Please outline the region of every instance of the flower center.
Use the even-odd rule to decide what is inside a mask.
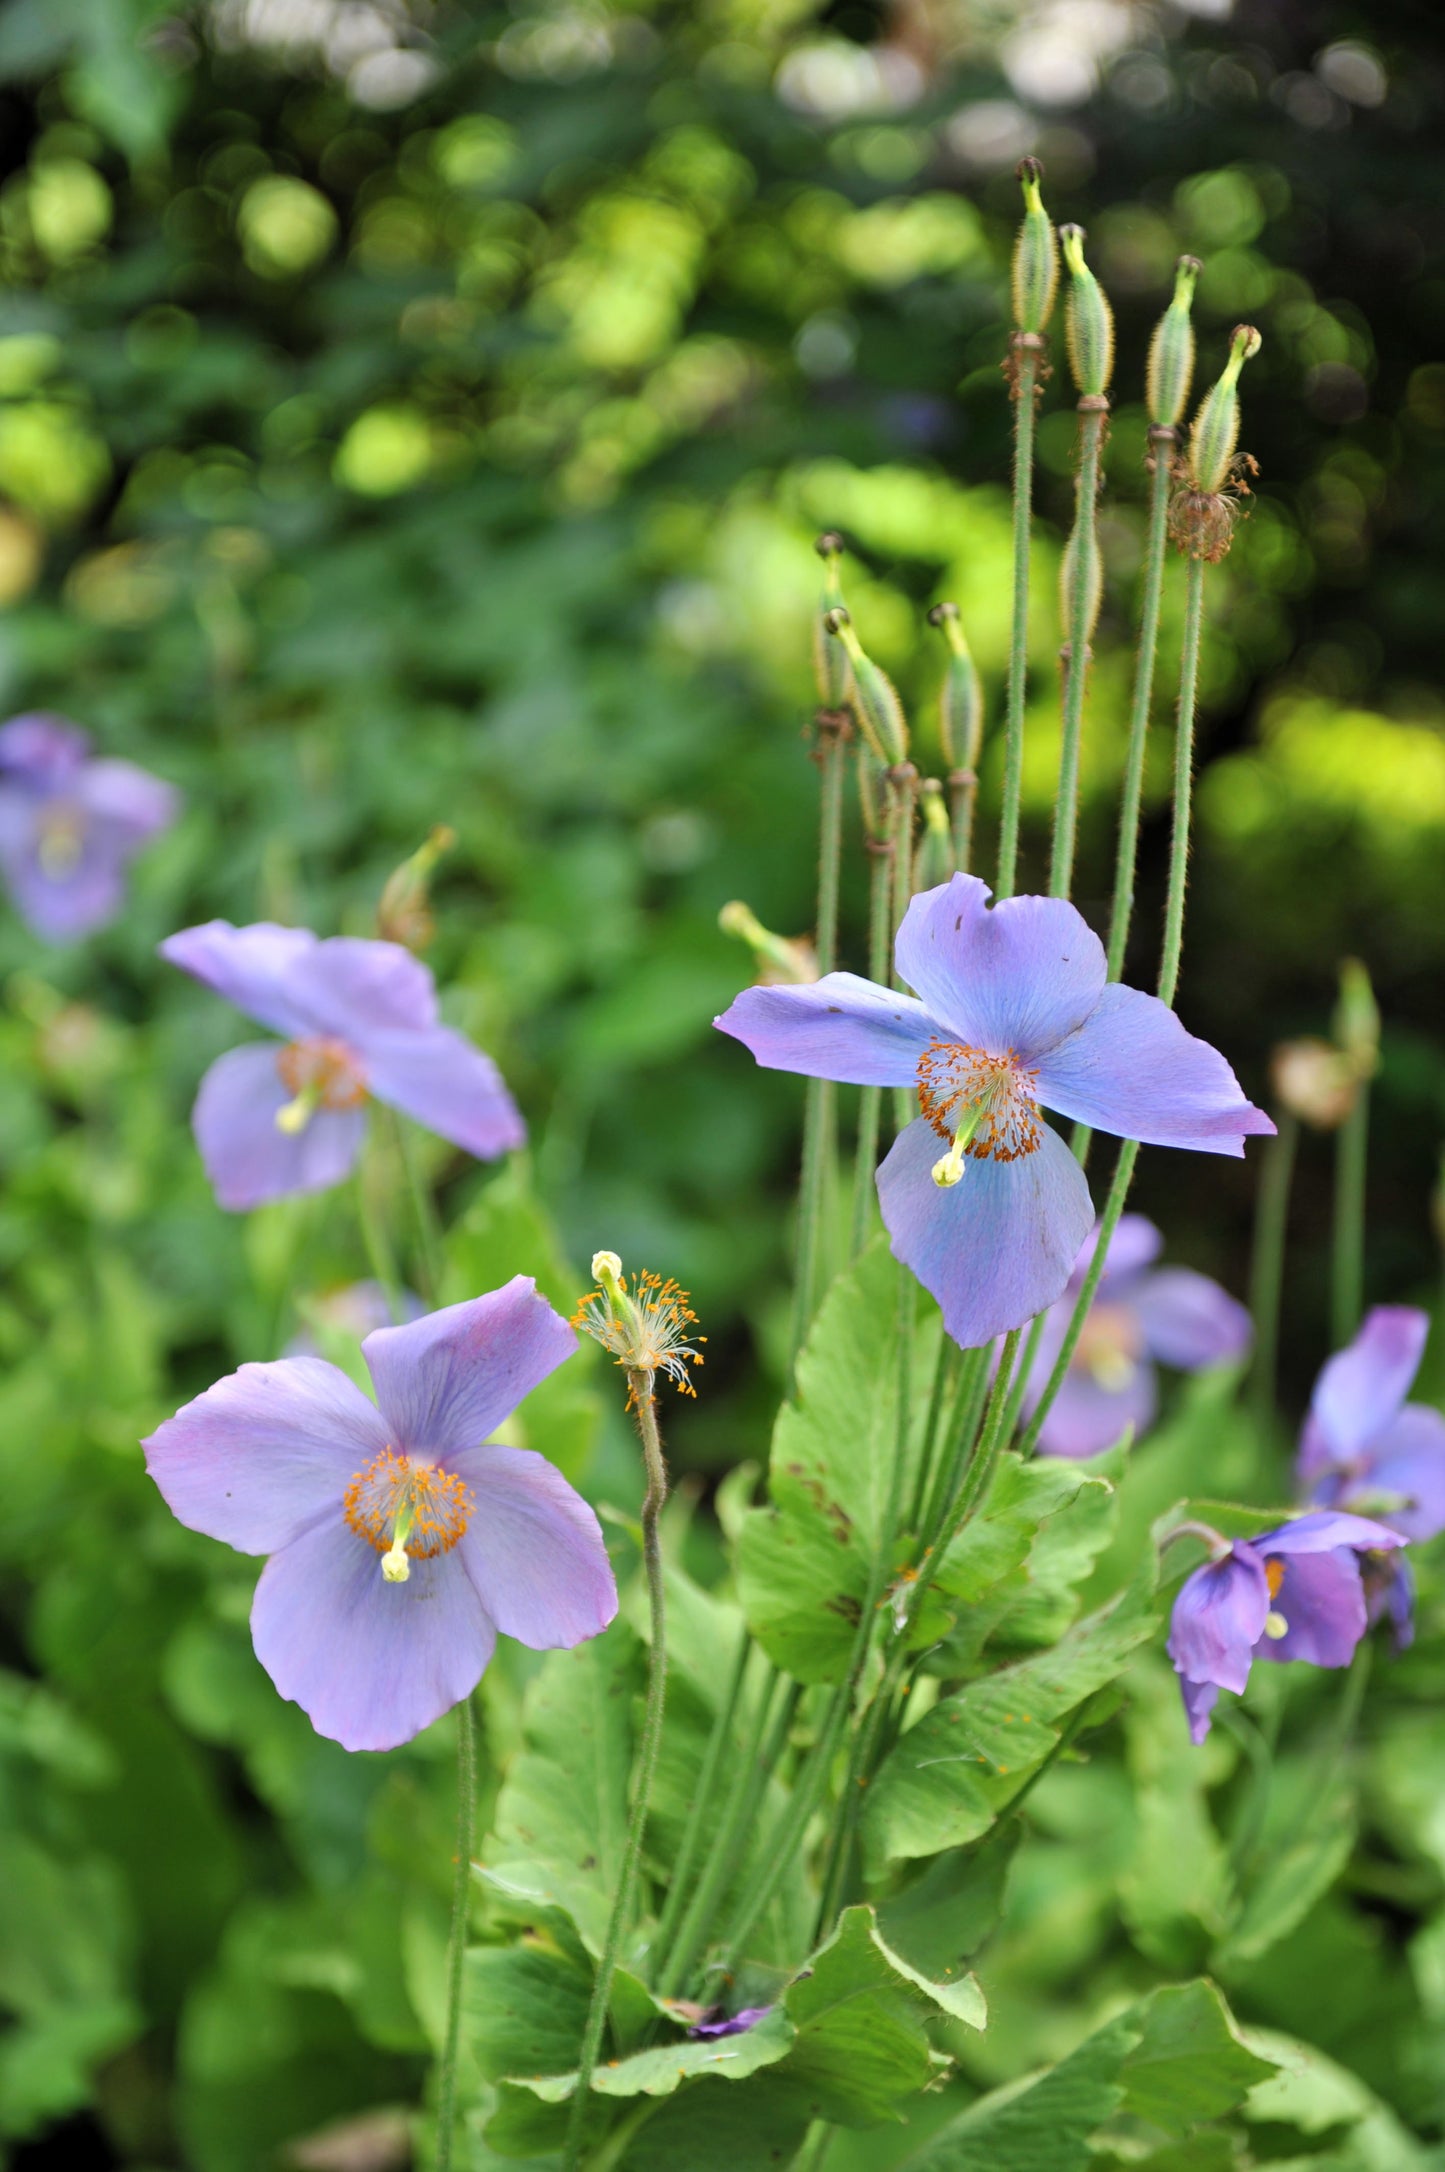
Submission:
[[[474,1503],[472,1492],[459,1475],[414,1462],[388,1447],[353,1477],[343,1497],[343,1512],[348,1526],[382,1555],[381,1570],[387,1582],[406,1582],[411,1559],[429,1559],[452,1550],[467,1529]]]
[[[1012,1050],[1000,1057],[954,1042],[935,1041],[923,1052],[916,1080],[922,1114],[940,1136],[951,1140],[950,1152],[933,1168],[934,1181],[947,1188],[961,1180],[965,1156],[1008,1162],[1034,1153],[1044,1138],[1037,1102],[1037,1072],[1018,1063]]]
[[[57,800],[45,807],[39,816],[37,854],[42,873],[51,880],[63,880],[72,874],[81,858],[86,834],[86,820],[82,810],[69,802]]]
[[[337,1037],[322,1035],[292,1041],[277,1051],[277,1071],[294,1098],[275,1113],[276,1128],[288,1133],[300,1133],[309,1122],[318,1107],[336,1111],[358,1107],[365,1098],[367,1082],[360,1060],[347,1043]]]
[[[1134,1377],[1143,1353],[1142,1331],[1136,1315],[1124,1304],[1096,1304],[1087,1316],[1071,1359],[1071,1370],[1086,1372],[1100,1389],[1116,1393],[1127,1387]]]
[[[1287,1564],[1280,1556],[1266,1557],[1264,1565],[1268,1591],[1272,1602],[1277,1596],[1283,1583]],[[1288,1633],[1288,1620],[1272,1606],[1264,1623],[1264,1634],[1272,1641],[1278,1641]]]

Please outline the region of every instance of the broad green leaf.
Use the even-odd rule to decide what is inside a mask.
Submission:
[[[931,1985],[921,1997],[919,1975],[902,1965],[879,1936],[873,1909],[861,1905],[845,1911],[835,1932],[788,1987],[783,2003],[798,2031],[797,2040],[779,2071],[781,2079],[802,2085],[819,2116],[845,2126],[872,2126],[900,2116],[906,2100],[931,2080],[936,2064],[922,2020],[930,2004],[952,2011]]]
[[[491,2081],[513,2078],[529,2083],[543,2076],[569,2074],[575,2067],[592,1989],[592,1971],[553,1944],[530,1939],[509,1946],[472,1947],[465,1956],[463,1982],[463,2036],[482,2073]]]
[[[1246,2046],[1220,1993],[1207,1981],[1199,1980],[1175,1987],[1163,1987],[1134,2010],[1142,2022],[1142,2037],[1121,2070],[1125,2089],[1122,2110],[1180,2137],[1194,2126],[1221,2117],[1239,2105],[1252,2087],[1268,2078],[1275,2063]]]
[[[785,2058],[797,2034],[786,2013],[779,2007],[736,2036],[706,2040],[689,2040],[684,2037],[637,2052],[627,2058],[602,2062],[593,2073],[591,2089],[604,2097],[669,2096],[683,2083],[708,2075],[736,2081]],[[578,2079],[574,2068],[542,2078],[516,2074],[506,2077],[516,2085],[529,2088],[543,2102],[555,2104],[571,2099]],[[575,2060],[580,2024],[569,2048],[569,2059]]]
[[[1009,2085],[980,2100],[901,2167],[899,2172],[1082,2172],[1089,2159],[1089,2138],[1116,2112],[1125,2094],[1121,2071],[1128,2056],[1141,2040],[1142,2026],[1132,2010],[1089,2037],[1072,2055],[1039,2075]]]
[[[1349,1858],[1355,1839],[1356,1815],[1352,1792],[1338,1785],[1311,1805],[1296,1834],[1282,1839],[1247,1892],[1242,1909],[1216,1952],[1216,1965],[1227,1974],[1258,1958],[1294,1930],[1335,1882]]]
[[[936,1982],[953,1978],[995,1928],[1003,1907],[1008,1872],[1023,1832],[1017,1821],[1011,1821],[974,1849],[952,1849],[935,1857],[907,1887],[878,1905],[879,1930],[894,1952]]]
[[[711,2079],[698,2082],[647,2111],[618,2161],[618,2172],[708,2172],[780,2172],[791,2163],[812,2117],[806,2097],[774,2069],[759,2073],[741,2086]]]
[[[1350,2129],[1348,2154],[1327,2161],[1348,2166],[1348,2172],[1435,2172],[1438,2156],[1409,2133],[1396,2112],[1376,2095],[1360,2077],[1313,2046],[1271,2029],[1250,2027],[1240,2031],[1248,2045],[1277,2068],[1274,2074],[1254,2085],[1243,2106],[1243,2118],[1264,2128],[1295,2128],[1303,2139],[1325,2136],[1342,2127]]]
[[[1210,1815],[1206,1791],[1213,1760],[1190,1742],[1174,1671],[1155,1655],[1140,1653],[1127,1673],[1128,1705],[1125,1724],[1128,1764],[1134,1787],[1135,1829],[1128,1860],[1119,1882],[1120,1908],[1140,1951],[1165,1968],[1198,1967],[1221,1930],[1230,1889],[1227,1861]]]
[[[1080,1465],[1053,1458],[1023,1459],[1009,1451],[1000,1457],[984,1499],[947,1548],[935,1576],[939,1588],[971,1607],[1023,1564],[1041,1541],[1044,1528],[1090,1486],[1104,1492],[1102,1482],[1092,1481]]]

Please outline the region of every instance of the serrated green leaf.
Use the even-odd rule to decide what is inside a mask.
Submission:
[[[900,2116],[903,2103],[932,2079],[935,2063],[921,2015],[927,2010],[914,1972],[901,1969],[878,1935],[873,1909],[862,1905],[845,1910],[834,1933],[784,1993],[784,2005],[799,2034],[779,2076],[805,2089],[819,2116],[845,2126],[872,2126]]]
[[[952,1978],[993,1931],[1002,1911],[1008,1874],[1023,1830],[1015,1819],[998,1830],[976,1848],[951,1850],[934,1858],[906,1888],[878,1905],[879,1929],[891,1948],[934,1981]]]
[[[1123,2064],[1124,2111],[1179,2137],[1195,2126],[1224,2116],[1273,2071],[1273,2062],[1246,2047],[1218,1990],[1205,1980],[1159,1989],[1136,2010],[1142,2021],[1142,2038]]]
[[[1126,1677],[1129,1701],[1125,1727],[1128,1762],[1134,1785],[1135,1828],[1129,1858],[1118,1883],[1121,1911],[1139,1950],[1167,1969],[1197,1967],[1222,1929],[1231,1885],[1225,1855],[1210,1815],[1206,1791],[1209,1762],[1190,1741],[1174,1673],[1161,1659],[1141,1652]]]
[[[1089,2139],[1116,2111],[1125,2093],[1120,2077],[1124,2061],[1141,2039],[1142,2027],[1131,2011],[1095,2033],[1069,2057],[1039,2075],[1008,2086],[980,2100],[901,2167],[899,2172],[1082,2172],[1089,2159]]]

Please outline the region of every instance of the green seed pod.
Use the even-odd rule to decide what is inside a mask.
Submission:
[[[907,759],[908,731],[900,699],[888,676],[864,653],[845,607],[835,607],[824,616],[825,630],[842,644],[851,668],[850,700],[857,722],[877,759],[890,767]]]
[[[944,601],[928,612],[929,623],[943,632],[950,652],[939,696],[939,734],[945,761],[950,770],[976,768],[982,725],[982,698],[979,678],[962,629],[957,604]]]
[[[841,536],[829,530],[818,537],[814,546],[824,563],[825,582],[822,600],[813,620],[812,637],[814,672],[820,706],[825,709],[837,709],[846,705],[849,697],[850,669],[846,650],[827,630],[826,619],[829,612],[842,606],[839,563],[844,547]]]
[[[1061,561],[1060,580],[1060,614],[1066,642],[1073,642],[1075,591],[1082,547],[1083,576],[1085,584],[1084,644],[1087,648],[1092,642],[1102,604],[1103,582],[1102,558],[1091,522],[1075,522]]]
[[[1155,427],[1172,429],[1179,423],[1188,400],[1195,362],[1195,337],[1190,310],[1197,278],[1202,267],[1198,259],[1187,255],[1177,261],[1173,299],[1156,326],[1150,344],[1146,376],[1146,401],[1149,420]]]
[[[868,744],[865,740],[857,746],[857,775],[861,815],[866,838],[874,845],[880,845],[887,831],[888,809],[887,765],[875,758]]]
[[[1190,435],[1188,456],[1192,488],[1205,496],[1220,492],[1228,481],[1238,442],[1240,422],[1237,382],[1244,363],[1259,352],[1262,341],[1257,329],[1242,324],[1233,332],[1229,358],[1220,377],[1203,399]]]
[[[1054,228],[1042,203],[1040,185],[1043,175],[1042,163],[1035,158],[1024,158],[1017,169],[1025,204],[1025,213],[1016,238],[1012,266],[1012,298],[1015,326],[1021,332],[1037,334],[1044,332],[1054,307],[1059,273],[1057,243]]]
[[[1075,224],[1060,228],[1060,238],[1071,281],[1066,307],[1066,335],[1071,368],[1081,397],[1106,395],[1112,372],[1114,333],[1112,310],[1097,279],[1086,263],[1083,254],[1084,230]]]
[[[1332,1021],[1335,1040],[1344,1053],[1357,1077],[1371,1077],[1379,1066],[1380,1015],[1367,969],[1359,959],[1348,958],[1340,966],[1340,995]]]
[[[922,834],[915,857],[914,882],[918,890],[931,889],[947,881],[954,871],[953,841],[943,787],[937,779],[925,778],[919,784],[919,805],[922,816]]]

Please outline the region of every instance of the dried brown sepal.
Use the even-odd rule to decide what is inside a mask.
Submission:
[[[1249,514],[1243,500],[1252,495],[1250,482],[1258,473],[1258,464],[1250,454],[1237,455],[1225,485],[1219,491],[1200,492],[1191,485],[1187,460],[1175,460],[1174,475],[1179,484],[1171,500],[1169,511],[1169,534],[1184,556],[1218,564],[1229,552],[1237,524]]]
[[[1036,404],[1052,372],[1052,366],[1048,358],[1048,342],[1043,334],[1015,330],[1010,334],[1007,352],[999,367],[1009,388],[1010,398],[1016,402],[1022,395],[1022,362],[1025,355],[1034,356],[1033,393]]]

